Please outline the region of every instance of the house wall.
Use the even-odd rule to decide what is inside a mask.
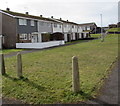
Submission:
[[[39,21],[38,24],[38,32],[41,33],[47,32],[48,33],[52,33],[52,27],[51,22]]]
[[[52,26],[53,33],[58,32],[59,32],[63,33],[63,29],[62,24],[58,23],[53,23]],[[57,24],[57,27],[54,27],[54,24]],[[61,29],[60,27],[61,24]]]
[[[0,35],[2,35],[2,13],[0,13]]]
[[[34,26],[31,26],[31,20],[27,19],[27,25],[19,25],[19,19],[17,19],[17,32],[18,34],[27,33],[28,34],[34,32],[38,32],[38,30],[37,21],[33,21],[35,22]]]
[[[72,28],[72,32],[76,33],[78,28],[77,29],[77,25],[74,25],[74,28]]]
[[[82,30],[92,30],[97,26],[93,25],[82,25],[81,28],[82,26]]]
[[[71,32],[71,25],[67,24],[63,24],[63,32],[66,33]]]
[[[81,33],[82,31],[82,29],[79,25],[78,29],[78,33]]]
[[[4,37],[4,42],[3,47],[8,48],[15,48],[16,46],[16,19],[10,16],[3,14],[2,17],[2,33]]]

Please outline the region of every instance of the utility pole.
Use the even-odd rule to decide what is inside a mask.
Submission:
[[[104,40],[103,32],[102,25],[102,14],[100,14],[101,18],[101,42],[105,41]]]

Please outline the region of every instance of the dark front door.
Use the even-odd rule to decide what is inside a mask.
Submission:
[[[81,38],[84,38],[84,36],[82,32],[81,34]]]
[[[70,34],[67,34],[67,39],[69,43],[71,41],[71,37]]]

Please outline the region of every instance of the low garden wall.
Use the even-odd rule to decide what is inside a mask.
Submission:
[[[62,40],[60,41],[52,41],[48,42],[36,43],[16,43],[16,48],[23,48],[34,49],[38,49],[47,48],[55,46],[64,45],[66,43]]]

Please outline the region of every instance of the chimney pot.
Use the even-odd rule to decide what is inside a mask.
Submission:
[[[30,12],[26,12],[27,16],[29,13]]]
[[[7,11],[10,11],[10,8],[6,8]]]

